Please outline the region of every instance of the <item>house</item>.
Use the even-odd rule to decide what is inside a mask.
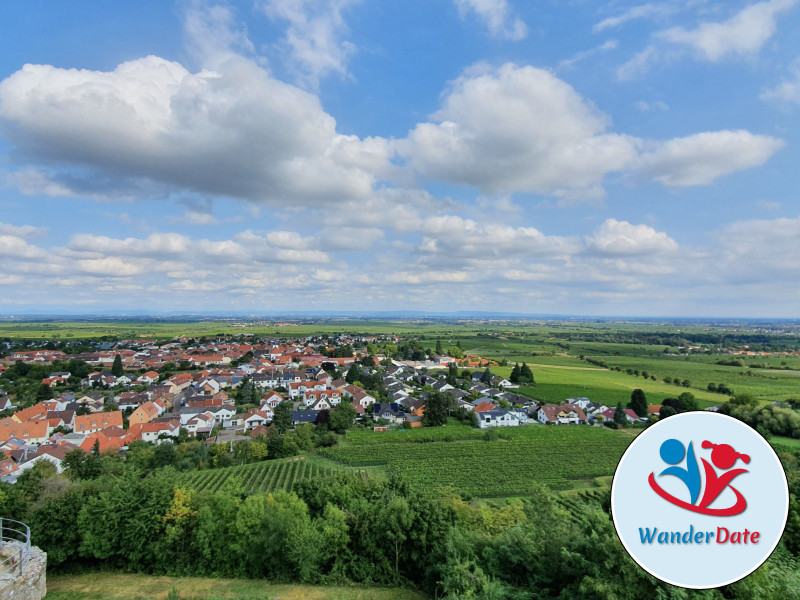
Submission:
[[[351,396],[356,401],[361,404],[363,408],[367,409],[375,403],[376,399],[361,388],[352,384],[348,384],[343,388],[342,392]]]
[[[519,416],[513,411],[501,409],[495,409],[479,413],[478,424],[481,429],[486,429],[492,427],[501,427],[518,426],[521,424]]]
[[[610,408],[605,411],[598,413],[597,418],[600,421],[614,421],[616,410],[615,408]],[[631,409],[624,409],[626,419],[628,423],[639,421],[640,419],[636,413]]]
[[[93,413],[88,415],[76,415],[74,430],[76,433],[89,434],[111,427],[118,427],[122,428],[123,424],[122,412],[118,410],[110,412]]]
[[[183,425],[188,431],[190,436],[195,436],[199,434],[210,434],[215,424],[215,418],[213,414],[209,412],[201,413],[191,418]]]
[[[548,424],[585,424],[587,419],[583,410],[575,404],[561,404],[559,405],[542,405],[537,412],[537,418],[541,423]]]
[[[46,419],[56,419],[60,422],[55,427],[60,426],[70,430],[74,429],[74,420],[76,415],[75,411],[65,410],[63,411],[48,411],[46,415]]]
[[[208,413],[213,414],[215,425],[220,425],[224,427],[229,427],[236,413],[234,406],[231,404],[224,404],[220,406],[203,406],[199,407],[191,406],[184,407],[180,412],[180,421],[182,425],[186,424],[189,420],[203,413]]]
[[[105,430],[98,431],[87,436],[80,444],[80,448],[86,452],[92,452],[96,445],[100,453],[103,453],[119,449],[125,445],[124,435],[122,437],[118,436],[112,436],[106,435]]]
[[[177,438],[180,432],[181,425],[179,419],[175,418],[164,422],[153,422],[136,425],[130,428],[125,440],[128,445],[135,440],[141,440],[159,445],[163,442],[165,437],[173,438]]]
[[[23,423],[18,423],[10,418],[0,420],[0,440],[5,441],[16,439],[28,444],[41,444],[47,441],[52,432],[53,427],[50,426],[48,420],[31,421]]]
[[[325,408],[330,408],[338,405],[341,401],[341,392],[337,390],[310,390],[303,393],[303,404],[306,406],[313,406],[321,402],[326,405]]]
[[[266,425],[267,423],[272,421],[272,414],[269,414],[262,409],[254,409],[245,414],[243,421],[243,427],[245,431],[252,429],[259,426]]]
[[[142,383],[148,385],[154,384],[158,381],[160,376],[158,372],[154,371],[149,371],[139,376],[136,380],[137,383]]]
[[[315,411],[292,411],[292,422],[295,426],[306,423],[315,423],[319,413]]]
[[[0,461],[0,480],[7,480],[14,481],[19,473],[19,468],[17,464],[12,458],[7,458]]]
[[[158,405],[151,401],[147,401],[134,410],[129,419],[129,426],[141,424],[150,422],[158,416],[161,411]]]
[[[493,402],[484,399],[484,400],[475,403],[473,408],[474,412],[479,413],[485,412],[497,409],[497,406]]]
[[[276,408],[284,399],[278,392],[272,391],[266,395],[261,398],[260,404],[268,406],[272,409]]]
[[[373,419],[376,420],[383,419],[395,424],[402,423],[405,419],[405,413],[399,410],[399,406],[397,404],[375,403],[373,407]]]

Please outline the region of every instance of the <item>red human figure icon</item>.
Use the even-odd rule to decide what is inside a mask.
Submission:
[[[704,494],[699,506],[703,508],[708,507],[732,481],[738,475],[749,472],[745,469],[733,469],[718,476],[716,471],[705,459],[701,459],[705,471],[706,481]],[[713,465],[722,470],[730,469],[739,458],[747,465],[750,461],[750,457],[745,454],[738,453],[728,444],[714,444],[709,441],[702,441],[702,449],[712,448],[711,458]],[[746,501],[737,489],[730,486],[731,490],[736,494],[737,500],[736,505],[730,509],[736,511],[729,514],[738,514],[746,508]]]

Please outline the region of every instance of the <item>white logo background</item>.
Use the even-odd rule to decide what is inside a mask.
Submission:
[[[653,425],[640,434],[623,455],[613,479],[611,501],[614,524],[625,549],[640,566],[654,576],[668,583],[686,588],[703,589],[723,586],[743,578],[761,565],[778,545],[788,517],[789,494],[785,474],[778,458],[768,442],[750,427],[732,417],[710,412],[688,412],[670,417]],[[705,472],[701,458],[711,463],[711,449],[702,449],[702,442],[707,440],[715,444],[730,444],[737,452],[749,455],[751,461],[746,465],[739,459],[732,468],[743,468],[749,471],[734,478],[731,485],[740,491],[747,501],[747,509],[737,516],[712,516],[695,513],[675,505],[660,497],[648,484],[649,473],[655,473],[657,484],[674,497],[689,502],[689,493],[685,484],[675,476],[659,474],[669,466],[661,459],[660,450],[663,441],[676,438],[687,447],[691,441],[703,482],[700,494],[701,499],[705,485]],[[696,532],[714,531],[714,537],[704,543],[642,543],[639,529],[685,533],[691,528]],[[716,543],[717,527],[724,527],[731,532],[759,532],[758,542],[744,544]],[[727,488],[708,508],[727,508],[736,502],[735,494]],[[685,458],[678,466],[686,466]]]

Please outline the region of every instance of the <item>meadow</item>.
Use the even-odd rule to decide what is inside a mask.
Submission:
[[[171,592],[176,589],[179,600],[382,600],[424,600],[426,596],[417,591],[397,588],[374,588],[362,586],[332,587],[290,584],[274,584],[261,580],[185,577],[163,577],[111,572],[76,575],[47,575],[47,600],[166,600]]]

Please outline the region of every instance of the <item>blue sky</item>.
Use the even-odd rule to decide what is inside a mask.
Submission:
[[[797,317],[800,304],[800,171],[800,48],[799,0],[622,2],[486,0],[302,0],[93,2],[29,2],[0,4],[0,313],[15,314],[35,310],[104,311],[468,310],[589,315],[761,317]]]

